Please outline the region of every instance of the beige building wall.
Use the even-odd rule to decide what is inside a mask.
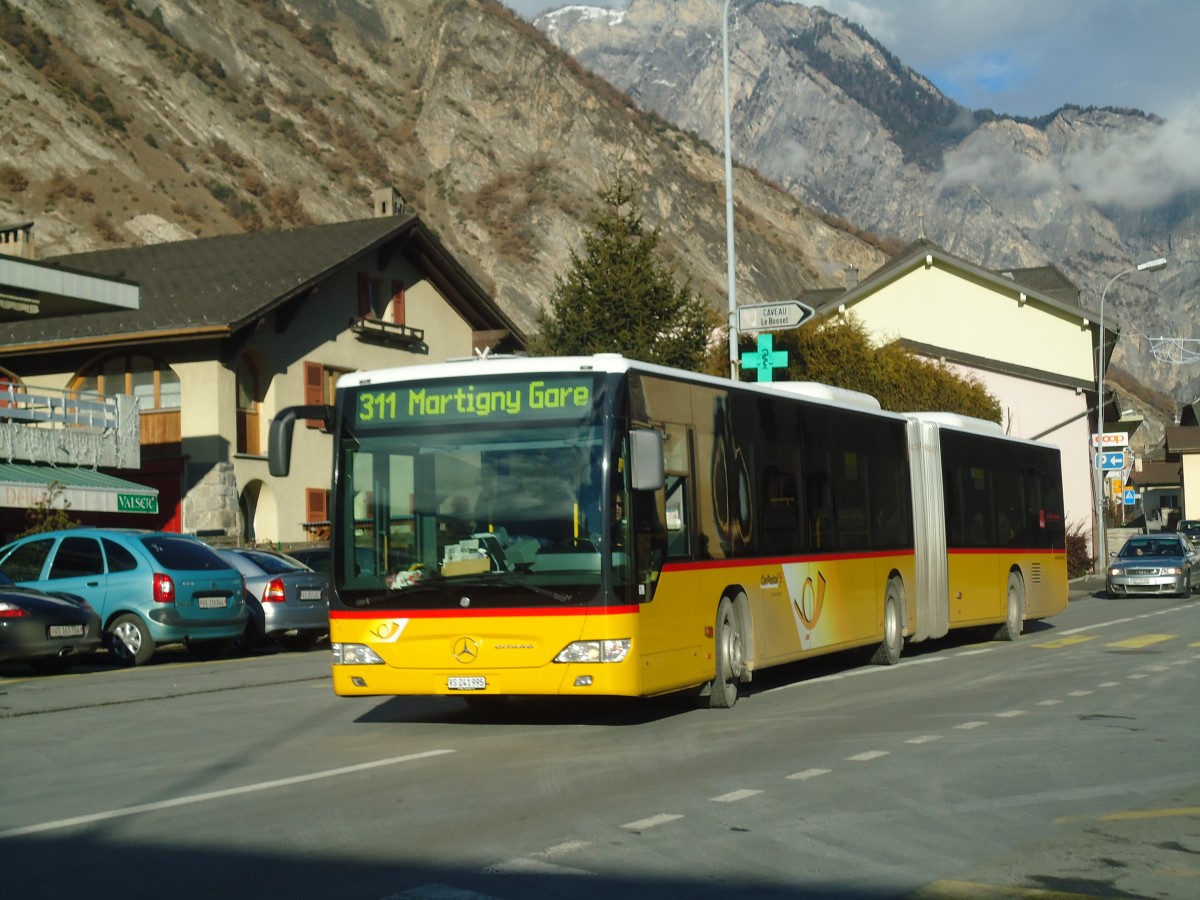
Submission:
[[[1185,453],[1181,455],[1182,465],[1182,518],[1193,519],[1200,519],[1200,454],[1190,453]]]
[[[316,295],[308,300],[282,333],[276,333],[273,317],[255,333],[246,350],[256,360],[264,385],[259,417],[261,457],[233,456],[239,495],[251,489],[253,500],[253,533],[258,541],[293,543],[306,541],[306,488],[328,489],[332,477],[332,437],[299,421],[294,432],[291,473],[285,480],[270,477],[266,460],[269,423],[280,409],[305,403],[305,361],[319,363],[334,373],[423,364],[472,355],[473,329],[428,281],[421,279],[406,262],[369,275],[382,281],[389,293],[392,280],[405,283],[405,325],[423,330],[429,354],[360,339],[348,330],[349,320],[357,315],[357,273],[352,266],[321,285]],[[231,449],[236,427],[235,394],[225,404]],[[389,322],[394,320],[390,301],[379,318]]]
[[[1085,325],[1082,316],[1071,315],[1033,301],[1022,302],[1016,284],[1011,293],[1002,292],[992,285],[972,280],[965,274],[939,267],[936,261],[931,268],[918,267],[851,306],[876,341],[883,343],[899,337],[931,346],[954,348],[956,352],[1085,381],[1095,381],[1095,372],[1092,359],[1092,323]]]

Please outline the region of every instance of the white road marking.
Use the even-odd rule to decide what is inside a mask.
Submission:
[[[651,817],[622,825],[621,827],[630,830],[641,830],[659,826],[684,817],[682,815],[674,814],[660,814]]]
[[[786,776],[790,780],[806,780],[820,776],[820,775],[829,774],[832,770],[817,768],[811,768]]]
[[[1014,718],[1025,714],[1026,710],[1015,709],[1017,710],[1009,710],[995,714],[997,718]]]
[[[932,742],[941,739],[941,735],[924,735],[905,740],[905,743],[912,744],[922,744]]]
[[[1062,701],[1059,699],[1048,699],[1041,701],[1036,705],[1043,706],[1051,706],[1060,704]]]
[[[596,874],[586,870],[559,865],[528,858],[519,858],[488,866],[479,871],[484,874],[524,874],[547,875],[577,875],[586,876]]]
[[[591,842],[578,840],[561,843],[540,851],[528,855],[533,858],[553,858],[565,855],[590,846]]]
[[[988,723],[981,721],[969,721],[955,726],[956,729],[963,730],[969,730],[985,726]]]
[[[0,838],[14,837],[39,833],[123,817],[274,789],[438,756],[457,752],[449,749],[440,749],[400,756],[292,777],[181,797],[64,819],[10,829],[0,832]]]
[[[863,762],[872,760],[889,755],[890,751],[873,750],[875,751],[868,751],[846,758],[850,761]]]
[[[736,802],[762,793],[762,790],[746,789],[736,790],[716,797],[710,798],[711,802]]]

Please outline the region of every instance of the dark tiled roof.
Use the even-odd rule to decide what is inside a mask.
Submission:
[[[1165,430],[1165,442],[1167,452],[1172,454],[1179,453],[1200,451],[1200,426],[1168,426]]]
[[[1141,471],[1134,470],[1130,476],[1128,484],[1138,486],[1178,486],[1182,484],[1182,465],[1178,462],[1154,461],[1143,461]]]
[[[995,272],[1003,277],[1010,277],[1019,284],[1067,303],[1078,305],[1080,300],[1080,289],[1054,266],[1041,266],[1043,267],[1000,269]]]
[[[62,319],[51,318],[0,324],[0,354],[63,344],[98,343],[125,338],[163,338],[229,334],[259,318],[269,310],[306,291],[359,256],[386,246],[407,257],[455,304],[475,329],[504,328],[521,333],[414,215],[375,218],[282,231],[232,235],[52,257],[46,263],[137,282],[141,288],[141,309],[101,311]]]

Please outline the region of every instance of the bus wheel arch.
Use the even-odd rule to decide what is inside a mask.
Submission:
[[[883,637],[871,656],[870,663],[880,665],[895,665],[899,660],[903,649],[906,618],[905,594],[902,578],[894,571],[889,577],[885,588],[883,612]]]
[[[1025,581],[1019,568],[1013,566],[1008,575],[1005,599],[1005,611],[1006,615],[1004,623],[997,628],[994,634],[994,640],[1017,641],[1022,631],[1025,612]]]
[[[704,691],[710,708],[730,708],[737,702],[740,682],[747,680],[745,630],[743,626],[745,619],[744,610],[749,608],[744,592],[740,591],[731,597],[727,592],[719,602],[716,612],[714,636],[714,650],[715,672],[714,677]]]

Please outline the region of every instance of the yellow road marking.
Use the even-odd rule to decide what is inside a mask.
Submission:
[[[1174,639],[1178,635],[1148,634],[1113,643],[1107,644],[1107,647],[1134,649],[1143,648],[1158,643]]]
[[[1093,640],[1095,636],[1073,635],[1045,643],[1035,644],[1034,646],[1043,648],[1056,649]]]
[[[1167,817],[1200,816],[1200,807],[1187,807],[1183,808],[1174,808],[1135,810],[1110,814],[1100,817],[1100,821],[1134,820]]]

